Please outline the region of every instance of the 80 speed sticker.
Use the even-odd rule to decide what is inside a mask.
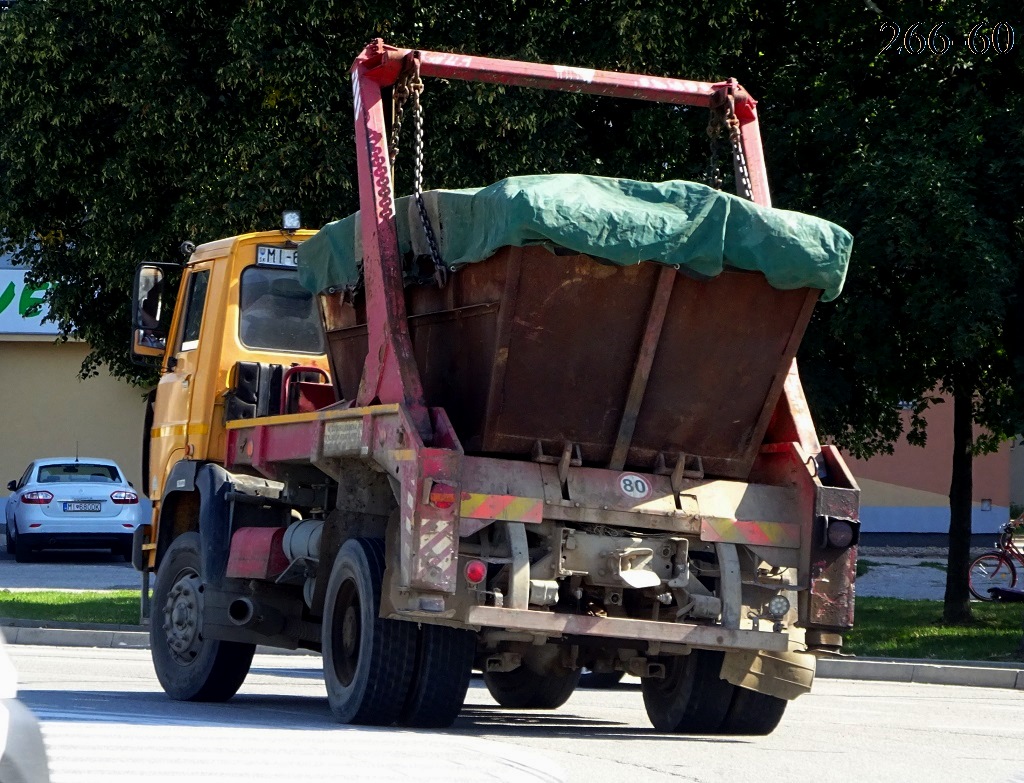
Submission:
[[[639,475],[630,473],[623,473],[619,479],[619,489],[625,495],[633,499],[645,499],[651,495],[652,489],[649,480]]]

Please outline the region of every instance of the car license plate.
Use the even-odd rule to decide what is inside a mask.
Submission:
[[[63,512],[101,512],[101,502],[63,502]]]
[[[263,245],[257,245],[257,264],[260,265],[284,267],[297,267],[297,248],[278,247]]]

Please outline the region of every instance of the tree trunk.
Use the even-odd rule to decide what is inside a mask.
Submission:
[[[956,384],[954,388],[953,454],[950,493],[950,520],[946,586],[944,598],[943,621],[947,623],[965,623],[972,620],[968,579],[972,522],[973,478],[972,468],[973,424],[972,389]]]

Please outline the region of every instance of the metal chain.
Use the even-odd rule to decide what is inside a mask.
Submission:
[[[405,104],[410,94],[409,86],[410,76],[406,74],[396,82],[393,88],[393,120],[391,136],[389,142],[389,160],[392,170],[398,156],[400,136]]]
[[[753,197],[752,184],[742,143],[739,121],[735,114],[731,99],[726,120],[728,125],[733,154],[734,167],[736,176],[736,188],[739,196],[752,201]]]
[[[412,105],[414,124],[414,172],[413,193],[434,267],[434,278],[439,287],[444,287],[447,281],[447,269],[441,257],[436,237],[428,215],[422,195],[423,149],[423,109],[419,99],[424,87],[419,75],[419,61],[416,60],[415,72],[409,83],[409,92]]]
[[[732,149],[737,194],[749,200],[753,200],[752,184],[748,166],[742,144],[739,121],[735,111],[735,97],[731,85],[722,96],[721,102],[713,103],[711,110],[711,115],[707,129],[711,148],[707,179],[710,186],[721,190],[722,179],[718,169],[717,153],[722,132],[727,129]]]

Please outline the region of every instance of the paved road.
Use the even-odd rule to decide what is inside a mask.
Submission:
[[[869,563],[868,571],[856,580],[856,596],[881,597],[889,597],[916,600],[920,599],[933,600],[943,600],[946,581],[946,570],[935,567],[935,563],[942,562],[945,558],[900,557],[861,555],[860,559]]]
[[[75,590],[141,589],[141,575],[128,563],[106,551],[49,551],[38,554],[35,561],[27,563],[17,563],[13,557],[7,553],[0,533],[0,589],[42,589]]]
[[[224,706],[170,703],[158,689],[146,651],[16,647],[8,648],[22,674],[22,699],[40,715],[51,754],[54,783],[137,781],[243,780],[247,783],[300,779],[325,780],[568,781],[572,783],[636,780],[651,782],[780,780],[797,774],[820,783],[860,781],[1024,781],[1024,691],[852,681],[818,681],[814,692],[792,704],[781,727],[766,738],[672,737],[650,730],[636,685],[613,691],[578,691],[560,712],[517,712],[498,708],[477,680],[455,728],[444,732],[357,729],[335,725],[328,715],[318,659],[312,656],[258,656],[240,695]]]

